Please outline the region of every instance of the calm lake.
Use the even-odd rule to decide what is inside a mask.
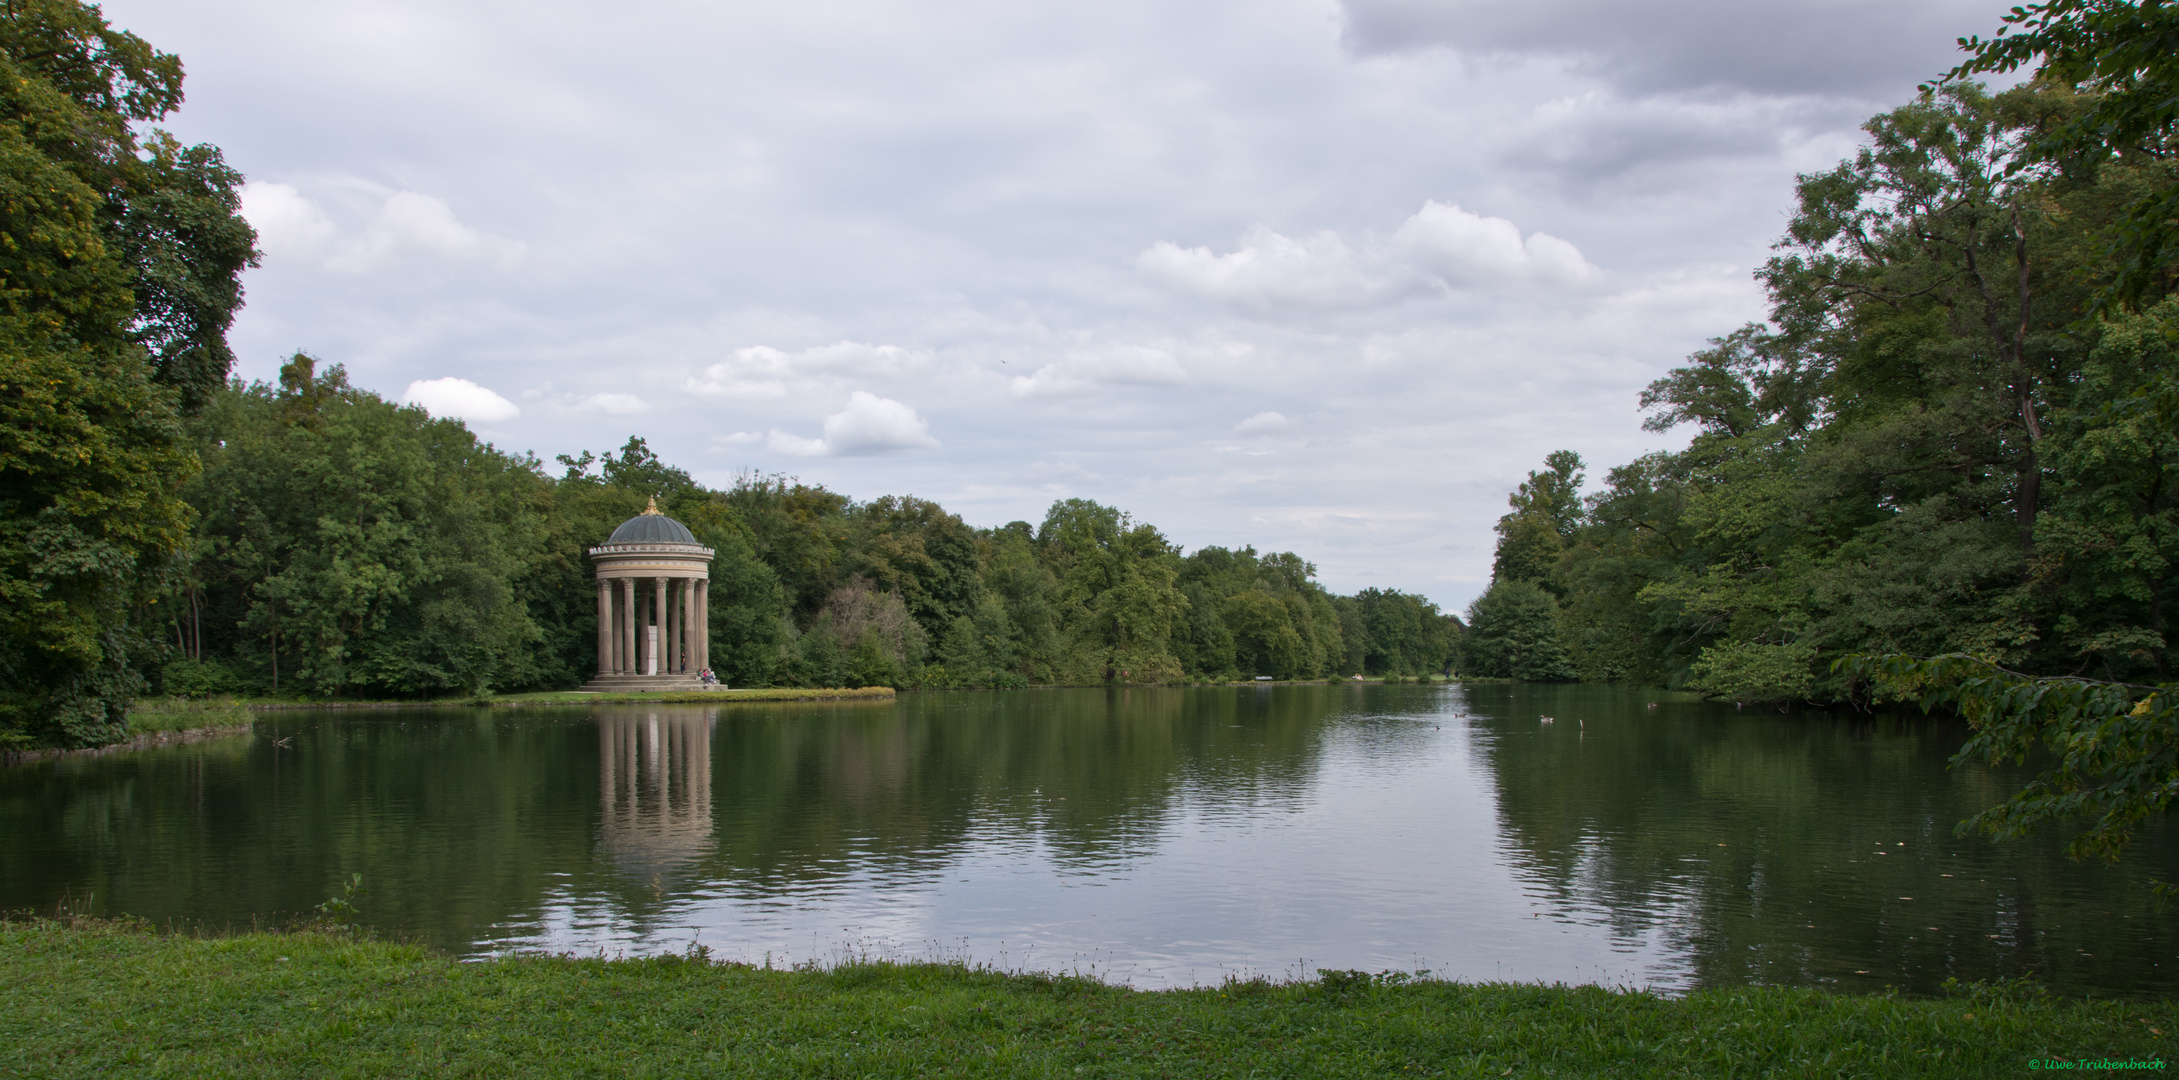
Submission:
[[[2179,874],[2179,834],[2153,826],[2117,869],[2066,861],[2059,837],[2004,844],[1953,837],[1953,824],[2010,790],[2019,774],[1945,767],[1965,727],[1924,717],[1746,711],[1610,687],[1359,685],[921,693],[878,704],[372,710],[266,713],[248,737],[0,768],[0,909],[134,914],[189,924],[242,927],[311,909],[360,872],[363,920],[379,931],[477,956],[520,949],[641,954],[706,945],[720,958],[789,964],[861,956],[956,959],[1014,969],[1076,971],[1143,987],[1214,982],[1230,975],[1311,976],[1317,968],[1424,971],[1456,979],[1585,982],[1670,989],[1760,982],[1938,993],[1945,981],[2030,976],[2062,993],[2143,995],[2179,992],[2179,910],[2157,914],[2144,881]]]

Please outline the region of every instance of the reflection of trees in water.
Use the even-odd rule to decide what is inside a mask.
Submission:
[[[97,911],[227,926],[305,913],[334,893],[348,873],[364,873],[363,917],[373,927],[451,947],[461,946],[479,929],[535,904],[558,871],[591,859],[595,738],[585,717],[514,716],[489,710],[422,709],[261,716],[254,737],[60,763],[58,768],[10,771],[0,792],[0,910],[34,905],[49,911],[60,893],[91,898]]]
[[[1497,786],[1503,835],[1518,875],[1540,891],[1582,909],[1600,909],[1618,936],[1630,941],[1654,930],[1683,948],[1704,986],[1756,982],[1888,982],[1934,992],[1947,976],[1991,979],[2035,971],[2085,985],[2175,985],[2173,974],[2127,965],[2138,943],[2169,954],[2175,939],[2129,874],[2069,862],[2049,837],[2000,846],[1952,836],[1953,824],[1998,798],[2013,780],[1985,769],[1947,770],[1947,760],[1965,736],[1957,724],[1923,717],[1739,711],[1730,706],[1676,704],[1649,711],[1636,693],[1596,687],[1486,686],[1470,688],[1471,712]],[[2172,850],[2150,836],[2142,854]]]
[[[597,714],[600,816],[597,841],[602,854],[623,874],[654,877],[703,857],[711,847],[713,821],[711,736],[715,712],[665,714],[656,713]]]
[[[1323,701],[1226,689],[1128,688],[907,694],[893,708],[737,709],[724,712],[714,737],[720,872],[759,888],[819,884],[871,869],[913,874],[931,871],[957,856],[973,837],[1041,843],[1062,863],[1102,863],[1141,854],[1184,794],[1193,803],[1236,800],[1305,783]]]
[[[434,709],[270,714],[252,738],[0,771],[0,909],[51,909],[62,896],[91,897],[97,910],[226,924],[310,910],[356,871],[365,875],[364,919],[382,931],[459,949],[491,927],[533,923],[555,895],[609,896],[615,917],[647,920],[694,882],[714,882],[756,897],[838,887],[873,874],[896,880],[934,871],[980,843],[1034,845],[1064,866],[1107,864],[1144,855],[1176,813],[1246,812],[1301,799],[1314,780],[1328,716],[1368,738],[1399,738],[1392,720],[1371,727],[1372,714],[1401,711],[1405,687],[1147,688],[909,694],[892,704],[684,706],[638,711]]]

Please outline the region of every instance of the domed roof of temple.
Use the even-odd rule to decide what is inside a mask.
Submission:
[[[698,542],[689,529],[681,523],[664,515],[658,510],[654,496],[643,512],[621,524],[610,536],[608,543],[676,543],[694,545]]]

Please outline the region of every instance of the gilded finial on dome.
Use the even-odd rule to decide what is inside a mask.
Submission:
[[[661,511],[657,508],[655,496],[648,498],[648,504],[642,515],[657,516],[661,515]]]

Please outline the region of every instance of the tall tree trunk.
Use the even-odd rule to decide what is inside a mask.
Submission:
[[[2025,454],[2025,462],[2018,475],[2016,494],[2016,515],[2020,545],[2024,556],[2034,554],[2034,531],[2039,508],[2040,469],[2036,452],[2032,444]]]
[[[2031,260],[2017,196],[2009,207],[2014,236],[2012,255],[2015,261],[2014,299],[2017,321],[2009,331],[2004,325],[1990,285],[1979,266],[1972,235],[1962,247],[1966,267],[1980,297],[1984,324],[2001,358],[2007,362],[2018,421],[2028,441],[2017,470],[2015,504],[2020,546],[2024,557],[2034,553],[2034,529],[2039,509],[2040,467],[2037,451],[2042,435],[2034,398],[2036,382],[2027,362],[2026,349],[2031,323]]]

